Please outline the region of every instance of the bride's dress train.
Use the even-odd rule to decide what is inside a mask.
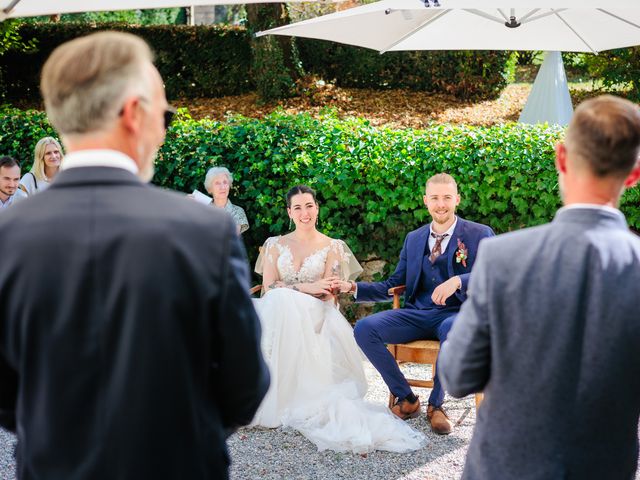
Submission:
[[[351,326],[330,301],[322,301],[309,295],[287,288],[272,289],[254,303],[262,324],[262,349],[271,373],[271,386],[251,425],[269,427],[288,426],[299,431],[321,450],[348,451],[363,453],[379,450],[402,452],[419,449],[425,444],[425,436],[397,418],[386,407],[363,401],[367,386],[362,364],[363,358],[354,340]],[[263,251],[269,252],[273,247],[277,253],[276,262],[281,279],[288,283],[316,281],[325,271],[325,263],[336,255],[342,264],[338,270],[349,271],[349,260],[354,263],[350,252],[343,242],[335,240],[327,247],[306,258],[298,272],[294,271],[291,252],[275,238],[268,240]]]

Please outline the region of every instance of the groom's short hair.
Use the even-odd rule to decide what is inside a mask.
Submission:
[[[585,166],[597,177],[610,177],[625,178],[630,172],[638,160],[640,149],[640,110],[637,105],[627,100],[609,95],[604,95],[588,100],[580,104],[576,109],[566,133],[565,144],[569,158],[578,164]]]
[[[450,175],[446,173],[440,173],[430,177],[426,182],[425,187],[425,191],[429,186],[431,184],[453,184],[457,192],[457,184],[454,178]]]

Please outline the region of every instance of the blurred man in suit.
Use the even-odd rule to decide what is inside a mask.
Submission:
[[[248,294],[248,265],[232,219],[227,215],[144,183],[152,177],[154,159],[171,118],[160,75],[153,65],[149,47],[136,36],[105,31],[72,41],[56,49],[43,67],[41,87],[49,119],[60,134],[67,151],[59,176],[47,191],[10,209],[0,219],[0,248],[11,253],[0,266],[0,425],[18,431],[17,468],[19,479],[199,479],[226,478],[228,466],[225,438],[233,429],[250,421],[268,387],[268,374],[259,349],[259,324]]]
[[[576,110],[563,143],[557,146],[556,161],[563,204],[551,224],[502,235],[481,244],[469,290],[470,294],[440,353],[439,371],[446,390],[457,397],[484,390],[485,399],[478,412],[477,426],[469,449],[463,479],[515,478],[520,479],[634,479],[638,454],[638,422],[640,410],[640,324],[637,305],[640,294],[640,240],[630,232],[623,214],[617,209],[621,194],[639,180],[640,110],[632,103],[609,95],[585,101]]]

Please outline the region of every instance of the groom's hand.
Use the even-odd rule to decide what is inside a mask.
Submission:
[[[446,301],[449,297],[455,293],[455,291],[461,287],[461,280],[458,276],[454,276],[436,287],[433,292],[432,297],[433,302],[437,305],[445,305]]]

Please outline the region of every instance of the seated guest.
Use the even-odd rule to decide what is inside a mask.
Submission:
[[[8,156],[0,157],[0,211],[1,211],[10,206],[15,202],[28,196],[18,188],[20,176],[20,168],[17,162],[14,158]]]
[[[233,218],[237,225],[239,235],[249,229],[249,223],[246,214],[242,208],[231,203],[228,198],[233,181],[232,175],[228,169],[224,167],[213,167],[208,170],[205,178],[204,185],[206,190],[213,198],[211,205],[216,207],[225,209]]]
[[[20,187],[28,196],[48,188],[52,180],[58,173],[63,156],[61,147],[58,141],[51,137],[45,137],[38,141],[34,150],[34,162],[30,171],[25,174],[20,181]]]

